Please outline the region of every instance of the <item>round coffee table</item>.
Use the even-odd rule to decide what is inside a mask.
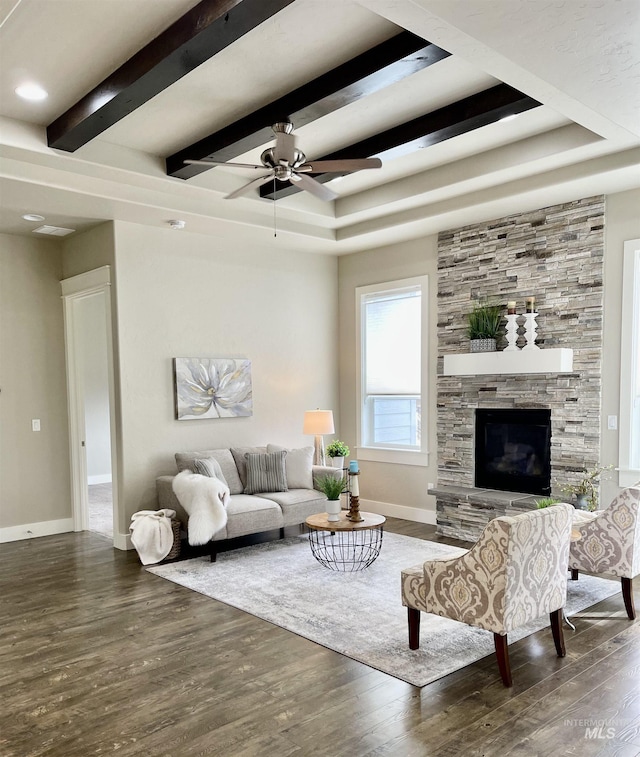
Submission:
[[[342,512],[338,522],[328,521],[326,513],[315,514],[307,518],[305,522],[309,530],[309,541],[312,553],[323,566],[335,571],[352,572],[361,570],[371,565],[379,555],[382,544],[383,526],[386,520],[384,516],[366,512],[359,512],[364,520],[357,522],[350,521],[346,516],[346,512]]]

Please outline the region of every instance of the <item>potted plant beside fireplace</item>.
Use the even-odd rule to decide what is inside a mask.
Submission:
[[[475,302],[471,312],[467,314],[467,331],[470,341],[470,352],[479,352],[496,351],[497,338],[501,328],[503,306],[486,302]]]

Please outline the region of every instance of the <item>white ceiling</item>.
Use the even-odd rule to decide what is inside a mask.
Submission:
[[[603,192],[607,193],[640,187],[640,3],[632,0],[297,0],[72,154],[47,147],[45,127],[194,5],[194,0],[0,0],[0,231],[27,235],[38,225],[19,218],[25,212],[42,213],[48,223],[82,230],[103,220],[118,219],[165,227],[170,218],[186,219],[188,232],[247,238],[293,249],[340,254],[408,239],[447,228]],[[512,121],[492,124],[399,158],[385,160],[382,170],[359,172],[328,185],[341,197],[330,204],[304,193],[272,202],[253,194],[229,202],[222,197],[253,177],[241,169],[215,168],[187,181],[166,176],[164,158],[406,29],[452,53],[451,57],[296,130],[299,145],[311,160],[503,82],[543,103]],[[14,88],[27,79],[39,82],[50,94],[44,103],[26,103],[15,96]],[[236,159],[254,162],[267,144]],[[274,205],[277,214],[278,238],[272,241]]]

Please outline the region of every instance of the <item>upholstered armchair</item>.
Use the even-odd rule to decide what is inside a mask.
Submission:
[[[640,573],[640,488],[636,486],[624,489],[612,502],[608,508],[598,513],[576,513],[573,530],[569,562],[573,580],[577,580],[579,571],[610,574],[621,578],[622,591],[626,610],[630,619],[636,618],[633,596],[633,578]]]
[[[402,602],[408,609],[409,645],[412,650],[419,647],[420,612],[432,613],[493,632],[499,670],[505,686],[512,686],[507,637],[509,632],[545,614],[549,614],[557,656],[564,657],[565,651],[561,619],[566,599],[568,559],[573,507],[565,503],[510,517],[496,517],[487,525],[476,544],[461,557],[426,561],[421,568],[411,568],[402,572]]]

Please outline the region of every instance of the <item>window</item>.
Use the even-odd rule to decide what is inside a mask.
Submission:
[[[621,343],[620,420],[620,465],[619,486],[631,486],[640,480],[640,239],[625,242],[624,247]]]
[[[357,288],[358,382],[359,433],[358,454],[360,458],[392,462],[426,465],[426,434],[422,433],[425,417],[422,400],[426,383],[427,291],[428,277],[421,277]]]

